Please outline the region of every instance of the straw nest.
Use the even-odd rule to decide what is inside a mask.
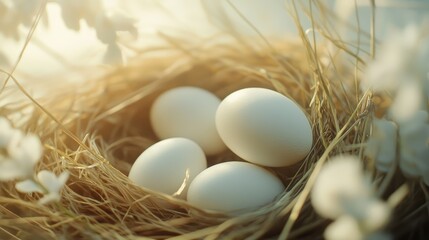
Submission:
[[[67,170],[71,175],[62,193],[61,203],[42,206],[37,204],[38,194],[23,194],[16,191],[13,183],[2,183],[0,191],[0,239],[164,239],[170,237],[174,239],[261,239],[274,239],[287,237],[291,239],[321,239],[324,228],[329,222],[317,216],[310,205],[307,197],[311,187],[308,181],[314,170],[318,168],[332,155],[346,152],[362,156],[362,143],[367,139],[373,106],[370,96],[359,91],[358,79],[354,74],[354,69],[347,69],[326,54],[321,46],[317,53],[297,42],[291,40],[273,41],[278,43],[268,47],[258,48],[242,42],[215,43],[208,41],[204,44],[190,46],[178,39],[172,47],[144,51],[125,67],[114,68],[98,79],[89,79],[83,86],[70,85],[35,100],[23,88],[2,94],[23,94],[27,96],[2,108],[2,114],[16,120],[14,124],[25,131],[37,133],[44,143],[44,156],[37,168],[51,170],[57,173]],[[134,186],[126,177],[134,160],[144,149],[158,141],[151,128],[148,113],[154,99],[165,90],[182,85],[198,86],[211,91],[221,98],[238,89],[258,86],[273,89],[295,100],[306,112],[313,126],[314,146],[311,152],[302,163],[290,167],[270,169],[280,177],[288,188],[274,203],[244,215],[231,217],[195,209],[184,201]],[[395,219],[388,228],[397,236],[405,236],[419,228],[426,215],[421,213],[425,203],[416,185],[414,190],[395,213]],[[229,151],[208,159],[210,165],[239,158]],[[381,194],[385,198],[404,181],[395,175],[389,182]],[[365,161],[367,169],[372,172],[376,183],[381,185],[386,177],[377,173],[372,162]]]

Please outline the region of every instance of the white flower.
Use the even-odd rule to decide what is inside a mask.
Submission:
[[[377,199],[373,198],[373,199],[369,201],[362,215],[364,217],[360,219],[362,229],[366,232],[370,233],[378,231],[378,230],[383,228],[388,222],[391,216],[392,212],[391,208],[384,202],[381,201]]]
[[[330,240],[346,240],[344,239],[353,240],[363,240],[364,238],[363,234],[362,233],[359,228],[358,222],[352,217],[347,215],[344,215],[340,217],[335,221],[328,226],[327,227],[324,233],[324,235],[325,239]]]
[[[0,1],[0,32],[7,37],[13,38],[17,40],[20,38],[19,29],[21,25],[28,27],[33,23],[33,18],[35,10],[39,7],[42,1],[34,0],[15,0],[11,1]]]
[[[416,112],[420,110],[423,106],[424,98],[422,87],[416,80],[413,80],[402,83],[400,88],[398,89],[394,99],[392,105],[389,110],[389,114],[390,113],[393,120],[400,122],[405,121],[413,117]]]
[[[423,24],[420,28],[415,25],[410,25],[402,31],[392,34],[384,44],[379,49],[377,59],[368,65],[362,83],[363,90],[370,88],[375,91],[389,91],[394,92],[401,87],[403,82],[412,81],[418,81],[423,84],[427,76],[429,65],[429,38],[427,32],[427,26]]]
[[[4,148],[7,147],[13,136],[16,131],[11,125],[9,121],[5,118],[4,117],[0,117],[0,148]]]
[[[336,220],[326,228],[324,235],[326,239],[336,240],[337,239],[366,239],[372,236],[380,235],[378,231],[386,225],[391,215],[391,209],[387,204],[377,199],[369,180],[368,176],[364,173],[362,164],[360,160],[353,156],[336,156],[324,165],[319,174],[312,190],[311,201],[314,208],[319,215]]]
[[[21,134],[15,134],[8,146],[8,152],[10,157],[17,161],[29,163],[27,164],[34,166],[40,159],[42,155],[43,151],[42,144],[38,136],[34,135],[35,134],[22,135],[22,131]]]
[[[104,59],[104,63],[115,64],[122,63],[122,53],[117,42],[117,31],[126,31],[130,33],[135,36],[137,36],[137,31],[134,26],[135,20],[117,12],[111,14],[98,16],[96,22],[95,27],[97,35],[100,41],[107,44],[108,46]]]
[[[19,182],[16,185],[17,190],[26,193],[30,193],[37,192],[45,195],[39,200],[39,204],[46,204],[50,202],[56,202],[61,199],[60,192],[64,186],[69,177],[69,172],[63,172],[58,176],[51,172],[46,170],[41,170],[37,175],[36,181],[32,180],[27,180]]]
[[[10,125],[9,121],[4,118],[0,118],[0,181],[5,181],[26,178],[33,176],[34,167],[41,158],[43,149],[39,138],[34,134],[25,135],[19,130],[14,128]]]
[[[113,12],[107,13],[107,17],[111,23],[112,29],[116,31],[123,31],[128,32],[134,36],[135,37],[137,37],[138,33],[136,28],[135,25],[137,21],[133,18],[128,17],[125,13],[117,11]]]
[[[387,120],[374,120],[374,131],[368,142],[365,152],[367,156],[375,160],[378,170],[386,172],[398,156],[399,158],[399,166],[404,175],[408,177],[421,177],[425,183],[429,186],[429,136],[428,113],[421,109],[427,109],[427,100],[429,96],[429,28],[427,22],[419,27],[412,25],[406,27],[403,31],[391,36],[381,47],[376,60],[368,65],[362,84],[363,89],[371,88],[374,92],[387,91],[393,98],[393,102],[388,111]],[[389,119],[396,123],[389,123]]]
[[[373,191],[369,181],[362,171],[362,164],[356,157],[350,156],[337,156],[325,164],[319,174],[312,191],[311,200],[314,208],[323,217],[334,219],[346,213],[346,209],[348,205],[353,206],[358,206],[360,202],[364,201],[373,195]],[[356,211],[359,212],[361,208]]]
[[[134,25],[136,23],[135,19],[127,17],[126,15],[120,12],[112,12],[105,15],[98,15],[95,21],[95,27],[98,37],[102,42],[110,45],[116,43],[116,39],[117,37],[116,32],[121,31],[125,31],[130,33],[134,36],[137,36],[137,30]]]
[[[56,2],[60,5],[61,9],[62,15],[63,20],[67,27],[76,31],[80,30],[80,21],[81,19],[85,20],[90,27],[94,27],[96,17],[103,14],[103,10],[104,10],[102,2],[99,0],[94,0],[90,1],[84,0],[57,0]]]
[[[399,141],[399,157],[399,166],[403,174],[408,177],[421,177],[427,186],[429,186],[429,163],[428,159],[429,155],[429,116],[428,112],[420,110],[415,113],[412,117],[404,121],[400,121],[396,123],[385,119],[373,119],[373,132],[367,143],[365,150],[365,155],[375,161],[377,169],[382,172],[387,172],[392,166],[397,157],[397,152],[396,145]]]
[[[137,35],[137,31],[134,25],[136,21],[132,18],[127,17],[125,14],[117,11],[106,13],[102,1],[98,0],[86,1],[88,0],[56,0],[61,7],[63,20],[68,27],[77,31],[80,29],[80,20],[84,20],[91,27],[95,28],[97,36],[103,43],[110,44],[116,43],[116,32],[121,31],[127,31],[134,35]]]
[[[400,168],[405,175],[411,177],[422,177],[425,184],[429,186],[429,122],[428,124],[429,114],[425,111],[418,111],[413,118],[399,124],[400,140]]]
[[[107,64],[118,64],[122,63],[122,53],[118,45],[116,44],[109,44],[106,52],[104,56],[103,62]]]
[[[387,240],[391,239],[389,235],[379,231],[371,232],[367,232],[364,230],[362,230],[362,224],[358,221],[352,216],[348,215],[343,215],[337,219],[332,223],[328,225],[324,232],[324,238],[328,240],[365,240]],[[372,219],[368,218],[369,222]],[[379,224],[378,222],[374,224]]]
[[[57,0],[62,10],[62,16],[65,23],[68,27],[77,31],[80,29],[80,20],[84,20],[89,26],[95,29],[97,37],[101,42],[108,45],[106,55],[105,53],[104,62],[109,63],[122,63],[122,54],[117,42],[117,32],[124,31],[128,32],[135,36],[137,35],[137,30],[134,25],[136,21],[117,11],[106,14],[103,4],[100,0],[89,1],[83,0]]]
[[[60,201],[60,191],[63,187],[69,176],[68,172],[61,173],[58,177],[52,172],[44,170],[38,173],[36,179],[33,179],[35,166],[42,156],[43,150],[41,141],[36,135],[32,134],[25,135],[19,130],[13,128],[8,120],[0,116],[0,181],[6,181],[18,179],[26,179],[16,184],[17,191],[28,193],[37,192],[45,195],[38,201],[41,205],[53,201]]]
[[[97,37],[100,41],[108,46],[105,58],[106,62],[115,63],[122,62],[122,54],[118,45],[117,36],[118,32],[124,31],[129,32],[132,36],[137,36],[137,30],[135,26],[136,21],[124,14],[116,10],[110,13],[106,13],[104,6],[103,1],[99,0],[51,0],[50,3],[58,4],[61,9],[62,18],[67,28],[79,31],[83,20],[91,28],[95,29]],[[19,40],[20,36],[19,31],[20,26],[30,27],[34,20],[34,13],[44,2],[40,0],[22,0],[4,1],[0,0],[0,34]],[[0,65],[4,64],[8,64],[7,58],[0,52]],[[44,16],[45,23],[48,23],[46,12]]]
[[[365,155],[371,159],[375,160],[376,166],[379,171],[384,172],[388,172],[395,160],[396,156],[397,132],[397,127],[395,123],[391,121],[384,119],[380,119],[374,118],[372,123],[373,125],[373,131],[371,136],[368,140],[365,149]]]

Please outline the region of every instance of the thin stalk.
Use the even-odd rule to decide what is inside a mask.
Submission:
[[[371,58],[374,59],[376,54],[376,50],[375,46],[376,42],[375,31],[375,8],[376,10],[375,0],[371,0],[370,2],[371,6],[371,18],[370,33],[371,39],[370,44],[370,48]]]
[[[45,1],[47,0],[43,1],[39,7],[36,12],[36,17],[32,24],[30,29],[26,37],[26,39],[18,57],[9,74],[8,74],[4,83],[0,90],[0,94],[2,93],[11,77],[16,70],[21,60],[28,45],[31,40],[33,35],[44,12],[46,7],[47,1]]]
[[[315,182],[318,175],[324,164],[327,160],[331,151],[333,151],[335,146],[347,135],[344,134],[348,129],[351,125],[353,125],[352,121],[354,117],[358,114],[359,107],[365,101],[365,95],[360,101],[357,107],[348,120],[342,128],[337,134],[332,142],[327,148],[322,155],[319,160],[316,164],[304,188],[298,197],[297,201],[292,210],[289,218],[280,235],[278,239],[287,239],[291,231],[294,224],[298,218],[301,210],[304,205],[307,198]]]

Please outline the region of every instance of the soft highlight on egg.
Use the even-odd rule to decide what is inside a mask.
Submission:
[[[174,137],[181,137],[188,138],[198,143],[207,155],[212,155],[220,153],[226,149],[225,145],[218,134],[215,123],[215,115],[218,107],[221,101],[216,95],[204,89],[190,86],[185,86],[168,90],[160,95],[153,104],[150,113],[151,124],[155,133],[160,139],[164,139]]]
[[[233,161],[229,162],[224,162],[210,167],[203,171],[192,181],[188,191],[187,198],[188,202],[193,205],[202,209],[221,212],[234,215],[243,213],[254,210],[258,207],[266,205],[273,201],[277,196],[283,192],[285,188],[282,182],[268,170],[250,163],[244,162]]]
[[[229,95],[221,102],[216,113],[216,126],[220,136],[229,149],[242,158],[247,161],[257,164],[270,167],[281,167],[293,165],[303,159],[309,152],[312,146],[312,128],[305,114],[297,104],[285,96],[273,90],[262,88],[246,88],[234,92]]]
[[[170,138],[156,143],[145,150],[137,159],[134,163],[129,173],[129,179],[136,184],[140,186],[151,190],[160,192],[171,195],[178,193],[181,198],[185,198],[189,183],[201,172],[207,167],[206,158],[202,149],[194,141],[184,138]]]

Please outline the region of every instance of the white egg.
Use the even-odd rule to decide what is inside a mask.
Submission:
[[[190,204],[205,210],[212,210],[232,214],[239,214],[265,205],[273,201],[279,194],[283,192],[285,188],[282,182],[275,176],[264,168],[245,162],[231,161],[233,162],[224,162],[208,168],[199,174],[192,182],[188,190],[187,199]]]
[[[188,172],[187,184],[182,192],[181,197],[185,197],[190,182],[202,171],[207,167],[206,157],[200,146],[191,140],[184,138],[170,138],[156,143],[145,150],[137,159],[134,163],[129,173],[129,179],[139,186],[149,189],[171,195],[177,192],[182,186]]]
[[[154,131],[157,136],[162,139],[173,137],[183,137],[191,139],[200,145],[206,154],[211,155],[219,153],[227,148],[221,139],[216,129],[215,120],[216,111],[220,103],[220,99],[210,92],[200,88],[187,86],[185,87],[180,87],[169,90],[159,96],[155,101],[151,109],[150,116],[151,123]]]
[[[236,154],[247,161],[265,166],[278,167],[291,165],[303,159],[310,151],[312,144],[312,128],[306,116],[297,104],[285,96],[275,91],[262,88],[245,88],[232,93],[223,100],[218,108],[216,115],[216,125],[220,136],[226,145]]]

